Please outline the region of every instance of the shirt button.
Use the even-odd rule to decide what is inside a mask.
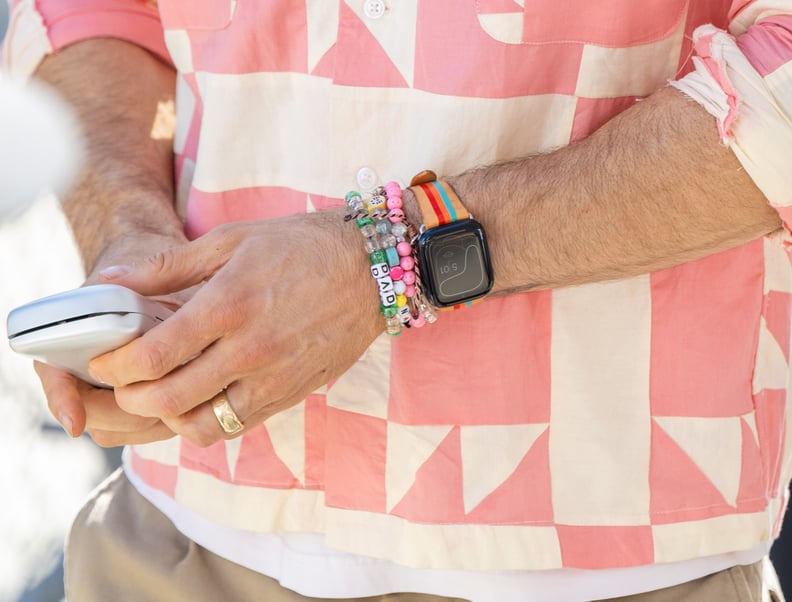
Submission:
[[[371,19],[377,19],[381,18],[384,14],[386,10],[386,6],[384,0],[365,0],[363,9],[366,16]]]
[[[359,188],[364,192],[373,190],[376,186],[378,182],[378,177],[375,171],[369,167],[363,167],[357,172],[356,180]]]

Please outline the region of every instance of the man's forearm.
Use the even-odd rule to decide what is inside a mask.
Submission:
[[[496,279],[494,293],[556,287],[632,276],[670,267],[740,245],[780,227],[780,220],[729,149],[720,144],[713,117],[677,91],[667,87],[619,116],[583,141],[548,154],[476,170],[448,179],[474,216],[482,222],[488,232]]]
[[[87,271],[91,271],[99,257],[111,242],[125,236],[147,235],[179,238],[182,232],[182,225],[174,210],[173,202],[172,111],[175,86],[174,70],[140,48],[118,40],[96,39],[75,44],[45,59],[36,76],[54,87],[74,106],[83,127],[87,148],[87,160],[75,187],[61,202],[70,222]]]

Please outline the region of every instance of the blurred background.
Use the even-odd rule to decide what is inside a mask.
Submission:
[[[62,546],[67,528],[85,498],[118,461],[118,450],[106,454],[85,437],[72,441],[49,416],[44,397],[29,361],[13,354],[6,343],[5,316],[13,307],[41,296],[80,286],[83,275],[78,256],[57,203],[52,196],[44,196],[23,212],[18,198],[29,190],[15,184],[12,176],[26,174],[33,188],[46,184],[50,173],[44,164],[51,148],[60,145],[50,143],[40,149],[41,130],[34,127],[47,119],[30,109],[25,117],[15,110],[21,101],[0,74],[0,109],[7,113],[0,116],[0,284],[0,415],[5,417],[0,425],[0,602],[56,602],[63,599],[61,560]],[[0,42],[7,28],[8,14],[6,0],[0,0]],[[42,162],[28,161],[25,153],[31,149]],[[39,98],[30,98],[27,107],[38,107]]]
[[[119,463],[120,450],[101,450],[87,438],[71,439],[49,415],[44,397],[29,361],[12,353],[6,343],[5,317],[10,309],[33,299],[79,286],[83,278],[80,262],[67,226],[54,197],[45,195],[26,209],[4,217],[0,211],[0,388],[0,415],[6,417],[0,424],[0,506],[0,602],[56,602],[63,599],[62,574],[62,546],[69,524],[87,496]],[[773,554],[787,597],[792,599],[792,513],[788,513],[783,539],[774,546]],[[8,17],[6,0],[0,0],[0,42],[7,27]],[[4,159],[2,144],[5,138],[0,119],[0,173]],[[10,191],[8,179],[0,182],[0,199]],[[18,149],[6,149],[5,161],[14,152]],[[4,82],[0,72],[0,92]]]
[[[61,563],[63,542],[67,527],[89,493],[106,475],[117,460],[117,450],[108,456],[87,438],[71,439],[50,416],[30,361],[12,353],[6,343],[5,316],[13,307],[42,296],[78,286],[82,283],[82,270],[67,227],[54,199],[50,197],[39,200],[22,215],[0,223],[0,320],[2,324],[0,344],[0,415],[6,418],[0,422],[0,493],[0,602],[55,602],[63,599]]]

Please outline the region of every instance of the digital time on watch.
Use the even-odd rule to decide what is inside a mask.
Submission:
[[[431,304],[439,308],[451,308],[470,304],[488,293],[493,285],[493,273],[485,234],[482,225],[471,216],[449,184],[438,180],[433,172],[425,171],[414,177],[410,187],[418,203],[423,221],[416,247],[422,292]]]

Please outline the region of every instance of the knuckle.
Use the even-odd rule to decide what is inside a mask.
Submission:
[[[175,267],[176,262],[175,253],[171,250],[166,250],[160,251],[153,255],[146,258],[144,262],[149,270],[155,273],[162,273],[170,271]]]
[[[113,392],[116,405],[123,411],[131,415],[135,415],[136,405],[136,396],[133,395],[131,391],[131,387],[125,386],[115,387]]]
[[[165,387],[161,387],[151,394],[151,399],[155,406],[159,410],[157,413],[160,418],[173,419],[180,417],[184,413],[183,400],[179,394],[172,389]]]
[[[170,346],[161,341],[155,340],[147,343],[143,350],[141,358],[141,366],[143,373],[143,377],[152,380],[163,376],[169,372],[172,367],[171,362],[171,351]]]
[[[212,432],[205,426],[200,425],[194,416],[177,418],[178,426],[174,429],[198,448],[206,448],[216,443],[219,439],[219,434]]]
[[[249,304],[247,298],[242,295],[231,293],[224,297],[218,309],[217,315],[221,328],[227,332],[236,330],[244,326],[247,322],[246,318],[249,311]]]
[[[264,337],[255,337],[247,340],[237,348],[235,355],[235,363],[240,370],[247,371],[254,370],[271,362],[272,358],[276,357],[276,351],[274,346],[271,341]]]
[[[134,432],[144,432],[152,428],[157,424],[158,418],[133,415],[127,422],[126,425],[127,430]]]
[[[218,250],[225,250],[225,247],[237,245],[247,234],[249,230],[249,225],[244,223],[230,222],[216,227],[210,234],[213,243]]]
[[[194,444],[200,448],[205,448],[209,447],[215,443],[219,440],[217,436],[213,435],[201,430],[198,430],[193,432],[192,436],[188,437]]]

